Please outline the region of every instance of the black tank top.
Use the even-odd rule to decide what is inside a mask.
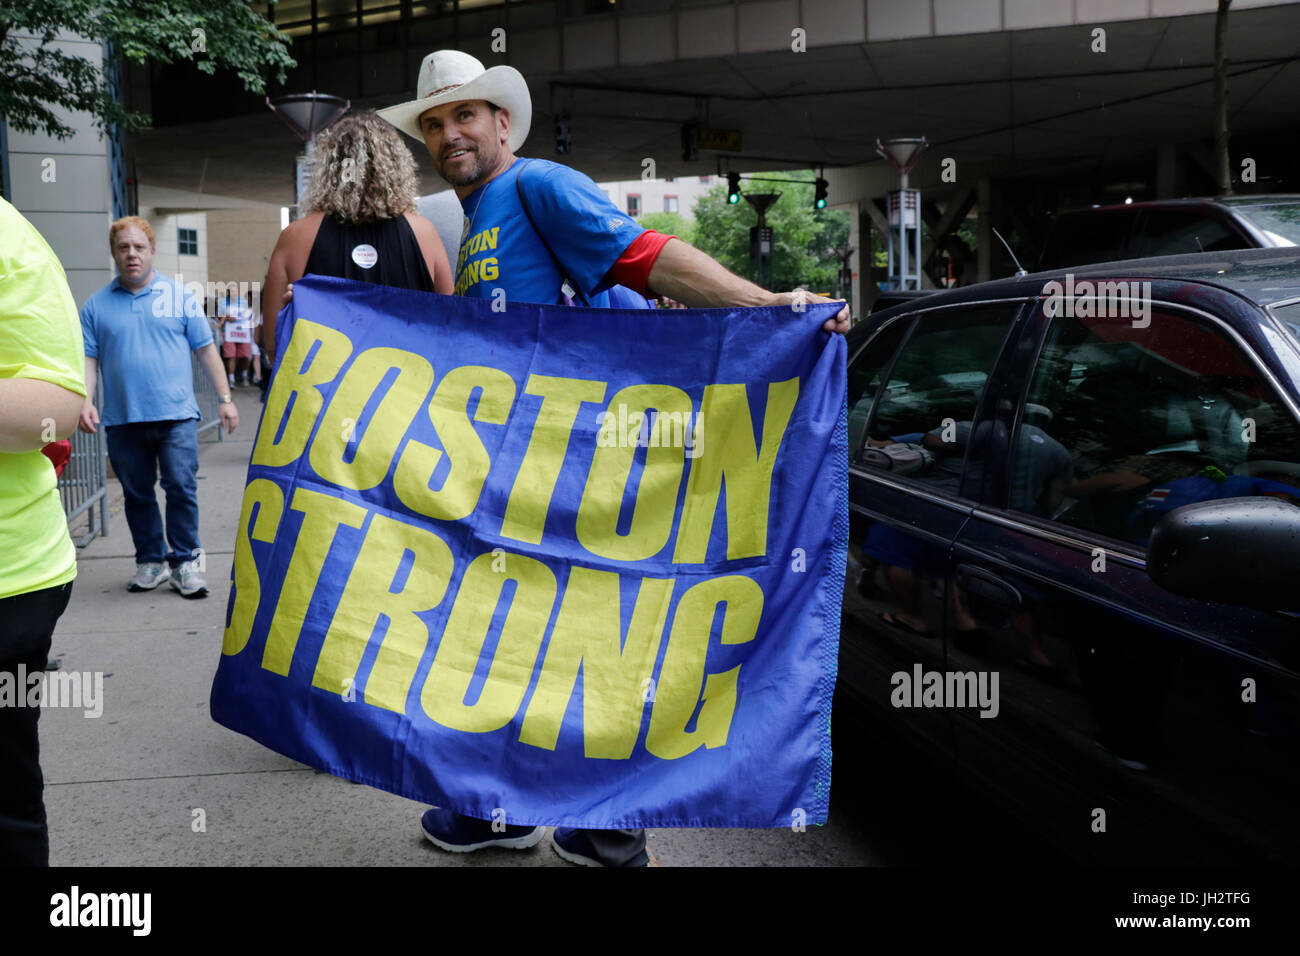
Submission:
[[[323,217],[305,268],[305,273],[338,277],[420,291],[434,292],[434,284],[414,233],[404,214],[394,218],[377,222],[349,224],[330,216]]]

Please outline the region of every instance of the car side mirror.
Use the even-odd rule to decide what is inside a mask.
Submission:
[[[1206,601],[1271,610],[1300,611],[1300,507],[1274,498],[1249,497],[1206,502],[1178,508],[1163,516],[1153,530],[1148,544],[1147,567],[1152,579],[1161,587],[1173,593]]]

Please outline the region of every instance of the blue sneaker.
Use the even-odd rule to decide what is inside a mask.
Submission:
[[[551,835],[550,842],[552,847],[559,856],[568,862],[591,867],[647,867],[653,865],[645,848],[644,831],[638,831],[638,836],[626,836],[626,831],[600,831],[611,845],[604,853],[592,843],[589,835],[592,831],[556,827]]]
[[[504,830],[494,830],[492,822],[464,816],[446,809],[432,808],[423,814],[421,822],[422,831],[428,840],[441,849],[451,852],[468,852],[490,847],[497,847],[509,849],[525,849],[533,847],[543,839],[545,828],[504,824]]]

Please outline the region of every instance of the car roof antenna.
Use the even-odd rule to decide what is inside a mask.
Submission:
[[[1029,274],[1022,266],[1009,245],[995,227],[992,230],[996,237],[1000,240],[1015,263],[1017,270],[1014,276],[1021,277]]]

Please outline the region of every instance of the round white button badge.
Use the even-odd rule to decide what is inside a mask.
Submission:
[[[358,266],[364,269],[370,269],[376,264],[378,256],[377,251],[374,247],[368,244],[359,244],[352,250],[351,257]]]

